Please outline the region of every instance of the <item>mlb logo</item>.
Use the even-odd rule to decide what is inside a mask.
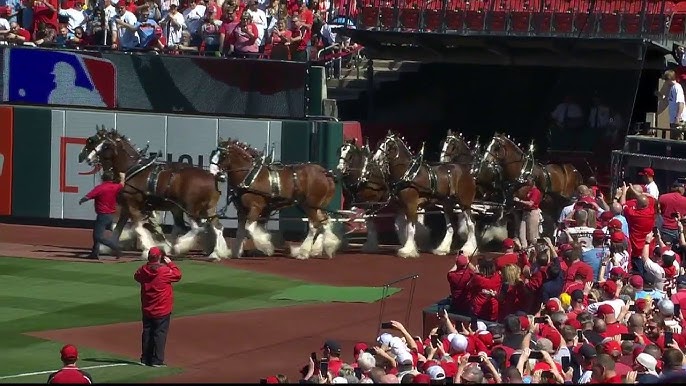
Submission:
[[[28,48],[13,48],[5,50],[4,93],[4,102],[48,105],[67,105],[85,107],[115,108],[117,103],[116,92],[116,70],[114,64],[108,60],[69,52]]]

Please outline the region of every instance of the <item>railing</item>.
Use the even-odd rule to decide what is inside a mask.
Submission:
[[[667,0],[622,0],[618,1],[594,0],[380,0],[361,0],[360,4],[349,17],[357,21],[357,29],[396,31],[453,33],[467,35],[472,34],[542,36],[566,36],[620,38],[648,38],[654,40],[662,40],[667,37],[673,40],[683,40],[686,27],[686,0],[677,3]]]

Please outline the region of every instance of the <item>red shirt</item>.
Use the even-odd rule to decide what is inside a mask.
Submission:
[[[61,369],[56,372],[52,373],[49,377],[47,383],[52,384],[89,384],[93,383],[92,378],[88,373],[84,371],[79,369],[74,365],[67,365]]]
[[[593,281],[593,269],[586,263],[580,260],[577,260],[571,264],[566,271],[565,282],[566,285],[574,282],[577,274],[584,276],[583,282]]]
[[[58,17],[57,13],[58,5],[58,0],[44,0],[46,1],[37,2],[37,1],[33,3],[33,30],[37,31],[39,26],[41,22],[51,26],[57,30],[58,28]],[[51,4],[55,10],[55,11],[52,10],[45,5],[44,6],[44,2]]]
[[[23,37],[25,42],[31,42],[31,33],[27,30],[23,28],[20,27],[16,32],[16,34]]]
[[[447,279],[450,287],[452,306],[457,310],[468,310],[469,292],[468,286],[474,275],[473,271],[468,268],[463,269],[458,269],[455,271],[448,272]]]
[[[291,37],[296,38],[302,36],[302,40],[298,41],[296,46],[291,46],[291,49],[297,51],[302,51],[307,49],[307,45],[310,39],[311,33],[309,29],[302,27],[302,30],[294,27],[291,31]]]
[[[140,267],[134,275],[134,279],[141,284],[141,300],[142,312],[145,317],[154,318],[159,318],[171,314],[173,307],[173,292],[172,283],[177,282],[181,279],[182,274],[179,268],[172,262],[165,264],[154,262],[150,262]]]
[[[496,265],[498,270],[502,270],[506,265],[515,265],[519,264],[519,255],[513,252],[509,252],[511,253],[506,253],[500,256],[496,259]]]
[[[307,7],[304,11],[300,11],[299,15],[302,20],[303,23],[306,24],[310,26],[309,30],[311,30],[311,27],[314,21],[314,15],[312,11],[308,8]]]
[[[677,230],[678,227],[675,219],[671,217],[673,213],[677,212],[686,215],[686,197],[682,196],[679,192],[670,192],[660,196],[658,200],[660,207],[660,212],[663,218],[663,227],[672,230]]]
[[[501,289],[501,274],[498,272],[489,278],[479,274],[475,274],[470,284],[471,296],[471,302],[472,311],[479,319],[483,319],[489,321],[495,321],[498,316],[498,305],[499,305],[497,296],[491,296],[483,293],[482,290],[491,290],[499,293]]]
[[[607,378],[601,382],[603,383],[618,384],[619,384],[623,383],[621,375],[615,375],[615,376],[608,378]]]
[[[679,304],[680,306],[681,311],[681,315],[677,315],[683,319],[684,313],[686,310],[686,290],[683,289],[679,290],[675,294],[671,296],[671,301],[675,304]]]
[[[527,201],[531,201],[532,205],[527,208],[526,210],[532,210],[539,209],[539,206],[542,199],[542,194],[540,190],[535,186],[533,186],[529,191],[527,194]]]
[[[606,331],[600,335],[605,338],[613,337],[617,335],[624,334],[628,333],[628,329],[627,326],[617,322],[609,324],[606,325]]]
[[[631,200],[627,201],[624,207],[624,215],[627,221],[629,230],[629,239],[633,257],[640,255],[645,244],[645,238],[655,225],[655,199],[651,196],[647,196],[648,204],[646,208],[636,208],[636,200]],[[653,249],[655,241],[651,244],[651,250]]]
[[[97,214],[112,214],[116,212],[117,196],[120,191],[123,187],[121,184],[114,182],[103,182],[88,193],[85,197],[88,199],[94,199],[95,203],[95,210]]]

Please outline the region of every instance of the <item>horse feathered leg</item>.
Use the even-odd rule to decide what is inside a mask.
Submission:
[[[247,236],[246,223],[246,219],[244,214],[238,213],[238,225],[234,242],[232,248],[232,255],[237,258],[242,257],[245,240]]]
[[[411,257],[414,258],[419,257],[419,254],[415,238],[418,217],[417,213],[418,207],[418,198],[416,192],[411,191],[402,195],[402,191],[400,197],[405,206],[404,210],[407,221],[406,232],[406,239],[403,247],[398,250],[398,256],[405,258]]]
[[[313,220],[308,221],[308,232],[307,236],[304,240],[299,247],[291,246],[291,256],[297,259],[302,259],[300,260],[308,259],[310,256],[312,247],[315,239],[318,233],[318,229]]]
[[[141,256],[142,259],[147,259],[149,249],[155,246],[156,244],[154,240],[153,236],[145,227],[145,222],[141,220],[136,221],[135,226],[135,231],[138,236],[140,242],[143,250]]]
[[[274,252],[274,247],[271,241],[271,235],[260,226],[257,221],[248,221],[246,224],[246,229],[248,233],[252,239],[254,244],[256,248],[268,256],[272,256]]]
[[[195,221],[190,219],[191,230],[182,236],[177,239],[174,245],[173,250],[173,254],[180,257],[183,256],[191,250],[194,246],[197,238],[202,229]]]
[[[312,248],[310,252],[311,257],[312,256],[321,256],[324,249],[324,233],[319,232],[321,233],[318,233],[313,242]]]
[[[231,252],[227,244],[223,234],[224,227],[219,220],[215,217],[210,223],[209,227],[214,233],[215,238],[214,249],[209,257],[214,259],[231,258]]]
[[[323,241],[324,251],[329,258],[332,258],[341,245],[341,241],[339,237],[334,233],[333,229],[334,223],[329,219],[323,223]]]
[[[450,213],[451,208],[448,208],[447,205],[444,205],[443,212],[446,223],[446,230],[445,235],[439,246],[432,251],[433,254],[438,255],[446,255],[450,253],[450,249],[452,244],[454,232],[453,225],[453,219]]]
[[[418,213],[417,218],[415,234],[415,239],[418,245],[418,248],[427,250],[431,249],[431,237],[430,230],[424,224],[425,217],[424,213]]]
[[[467,239],[461,249],[465,255],[470,256],[477,252],[478,246],[476,235],[475,224],[472,218],[472,213],[470,208],[464,208],[463,211],[468,231]]]
[[[362,247],[362,251],[366,253],[370,253],[377,252],[379,249],[378,238],[378,234],[374,220],[374,219],[368,217],[365,221],[367,232],[367,239]]]
[[[404,245],[406,243],[407,223],[407,219],[404,213],[399,213],[395,215],[394,223],[394,227],[396,231],[400,245]]]

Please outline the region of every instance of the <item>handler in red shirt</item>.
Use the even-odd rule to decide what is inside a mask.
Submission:
[[[539,206],[542,199],[542,193],[536,186],[533,176],[530,175],[526,177],[526,183],[530,188],[526,196],[526,200],[522,200],[517,197],[514,197],[514,201],[522,208],[522,218],[519,229],[519,238],[522,248],[525,248],[529,245],[534,245],[539,237],[539,227],[541,216]]]
[[[164,353],[173,305],[173,289],[172,284],[181,280],[182,274],[179,268],[157,247],[152,247],[148,253],[148,263],[140,267],[134,275],[134,279],[141,285],[141,298],[143,330],[142,335],[142,345],[141,364],[156,367],[164,367]]]
[[[686,197],[684,197],[684,184],[678,181],[673,182],[671,192],[661,195],[658,200],[660,211],[663,221],[660,231],[660,236],[664,242],[668,242],[674,245],[677,245],[679,241],[678,236],[678,227],[676,217],[677,213],[681,217],[686,215]]]
[[[103,173],[102,178],[103,182],[88,193],[79,202],[80,205],[89,200],[93,199],[96,213],[97,214],[93,230],[93,246],[89,258],[99,259],[99,250],[100,244],[105,245],[111,249],[114,256],[121,256],[121,250],[117,240],[105,239],[104,234],[107,228],[111,226],[114,220],[114,215],[116,211],[117,200],[117,196],[124,186],[124,182],[118,183],[114,182],[114,177],[113,173],[108,171]]]
[[[76,362],[78,359],[78,349],[74,346],[69,344],[62,347],[60,353],[63,364],[63,368],[51,374],[50,375],[47,382],[49,384],[91,384],[93,383],[91,375],[77,367]]]
[[[646,235],[651,232],[655,225],[656,201],[652,196],[643,193],[641,189],[624,184],[619,202],[623,205],[623,212],[628,224],[629,230],[629,241],[632,253],[631,260],[633,273],[643,276],[645,272],[644,266],[640,254],[645,244]],[[626,199],[627,193],[630,189],[637,198],[630,200]],[[654,250],[654,245],[650,245],[650,250]]]

